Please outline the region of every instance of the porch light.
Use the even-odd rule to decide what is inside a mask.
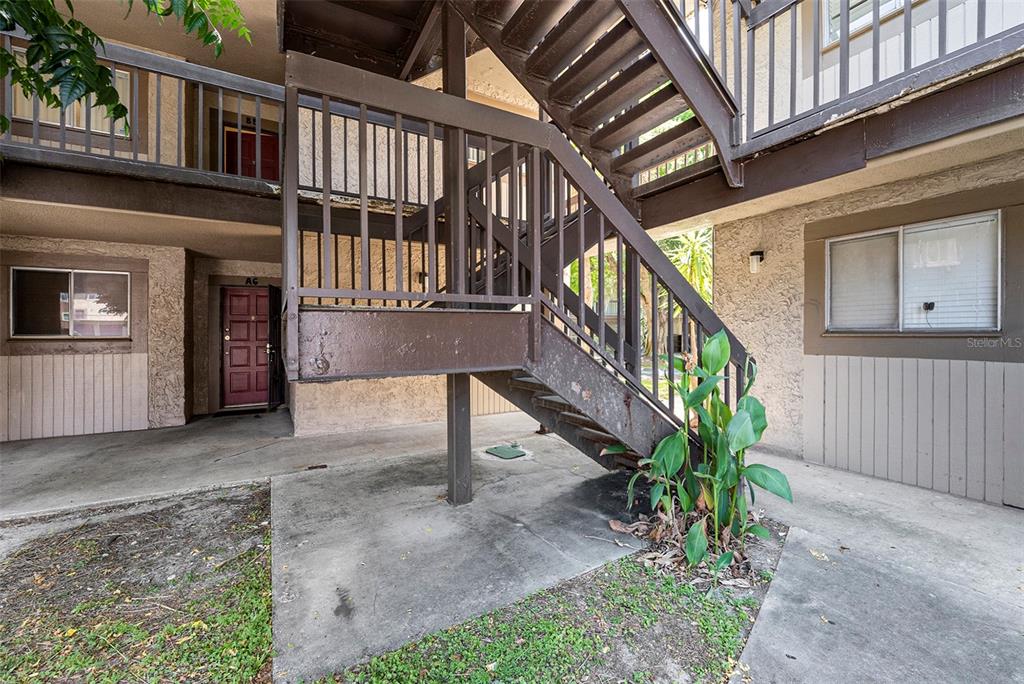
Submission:
[[[750,253],[749,258],[749,267],[751,275],[759,272],[761,263],[764,261],[764,256],[765,254],[763,250],[755,250]]]

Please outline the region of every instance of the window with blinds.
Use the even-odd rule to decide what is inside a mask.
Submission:
[[[1000,324],[1001,279],[1000,212],[995,211],[894,228],[886,231],[827,241],[827,326],[829,331],[950,331],[963,330],[986,331],[998,329]]]
[[[824,24],[825,47],[839,40],[841,31],[841,5],[840,0],[821,0],[825,6],[826,11],[822,13],[822,20]],[[851,34],[862,28],[871,26],[873,19],[873,8],[871,0],[849,0],[849,29]],[[880,0],[879,5],[880,18],[885,17],[901,10],[904,5],[904,0]]]

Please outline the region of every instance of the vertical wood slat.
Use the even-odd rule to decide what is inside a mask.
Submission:
[[[112,354],[110,359],[111,363],[112,398],[111,431],[122,431],[124,428],[123,414],[124,410],[124,400],[123,402],[125,388],[124,377],[124,360],[127,355],[123,354]]]
[[[606,327],[604,319],[605,303],[604,295],[605,267],[604,263],[605,255],[604,245],[605,241],[605,223],[604,214],[598,215],[599,233],[597,244],[598,250],[598,275],[597,310],[599,349],[603,355],[606,351],[605,338],[606,340]]]
[[[434,146],[435,126],[433,121],[427,123],[427,223],[428,245],[428,292],[437,292],[438,286],[437,259],[435,202],[435,163]]]
[[[825,356],[804,355],[804,390],[803,397],[804,419],[804,459],[813,463],[824,463],[825,415]]]
[[[511,233],[512,246],[510,262],[508,266],[510,287],[509,295],[518,296],[519,292],[518,286],[519,264],[518,254],[520,221],[519,212],[519,152],[517,143],[511,142],[511,163],[509,177],[509,225]]]
[[[987,379],[985,369],[985,363],[980,361],[967,361],[967,381],[966,408],[967,414],[966,437],[966,496],[973,499],[984,499],[985,491],[985,462],[984,453],[986,442],[985,430],[986,386]]]
[[[859,418],[860,422],[859,451],[858,459],[859,465],[859,472],[870,475],[874,474],[874,459],[872,451],[874,436],[874,408],[875,402],[874,377],[874,359],[870,357],[860,358],[860,401]]]
[[[984,500],[990,503],[1003,504],[1004,456],[1003,452],[1004,364],[989,361],[985,366],[985,374],[984,477]],[[1013,454],[1013,458],[1023,458],[1022,453]]]
[[[848,426],[847,431],[848,447],[847,451],[848,469],[853,472],[862,472],[861,447],[862,426],[864,422],[864,417],[861,412],[862,372],[862,359],[858,357],[850,357],[848,365]]]
[[[555,202],[554,213],[556,221],[557,245],[557,262],[559,270],[557,277],[557,296],[559,308],[564,311],[564,273],[563,268],[565,263],[564,224],[566,207],[565,188],[565,181],[562,167],[555,164]]]
[[[455,287],[452,291],[458,294],[466,294],[467,257],[466,229],[467,225],[466,212],[466,183],[465,179],[466,163],[466,131],[460,128],[455,130],[455,146],[454,157],[455,169],[454,186],[451,190],[450,210],[452,215],[448,218],[452,220],[449,229],[452,233],[454,252],[451,261],[454,273],[448,276],[449,282],[454,282]],[[517,276],[518,268],[513,270],[513,276]],[[518,245],[518,239],[513,240],[514,247]],[[514,264],[519,264],[514,259]]]
[[[933,365],[933,409],[932,413],[933,425],[932,475],[932,488],[938,491],[949,492],[950,424],[950,362],[946,360],[934,360]]]
[[[880,4],[881,0],[872,0],[872,84],[877,84],[880,79]]]
[[[41,391],[42,399],[40,408],[43,413],[41,417],[42,427],[42,437],[51,437],[55,435],[53,422],[54,414],[54,398],[53,369],[54,355],[48,354],[41,357],[41,378],[42,382]]]
[[[535,361],[539,359],[542,318],[541,295],[541,249],[542,229],[541,168],[541,158],[540,149],[535,146],[531,151],[530,162],[528,166],[528,179],[530,194],[529,208],[531,261],[531,327],[531,358]]]
[[[578,291],[577,308],[577,322],[581,331],[585,331],[585,311],[586,305],[585,300],[587,269],[585,253],[585,197],[580,189],[577,189],[578,214],[577,227],[577,287]]]
[[[794,117],[796,112],[797,86],[797,71],[796,67],[797,57],[797,44],[798,40],[797,31],[797,4],[792,4],[789,11],[790,29],[790,51],[789,100],[789,118]]]
[[[1024,364],[1016,363],[1006,363],[1004,376],[1005,397],[1003,422],[1004,426],[1003,453],[1004,462],[1003,493],[1002,503],[1024,508],[1024,432]]]
[[[984,40],[986,35],[986,0],[978,0],[977,15],[977,41],[980,42]]]
[[[494,203],[494,192],[492,188],[493,168],[493,138],[488,134],[485,138],[485,178],[483,186],[484,205],[486,209],[484,249],[485,271],[485,294],[489,296],[493,295],[493,252],[494,248],[493,227],[493,215],[497,212]]]
[[[909,72],[912,66],[912,34],[913,30],[912,17],[912,8],[913,0],[904,0],[903,15],[904,48],[903,61],[903,68],[904,72]]]
[[[651,318],[650,323],[651,349],[651,370],[652,392],[655,398],[659,398],[658,355],[658,299],[659,301],[658,289],[659,285],[657,275],[652,269],[650,272],[651,296]]]
[[[836,359],[835,401],[836,413],[835,448],[835,465],[840,468],[849,469],[850,394],[850,357],[841,356]]]
[[[938,52],[939,57],[945,56],[947,49],[947,0],[937,0],[937,8]]]
[[[321,155],[322,181],[322,237],[323,247],[321,251],[322,287],[331,288],[337,285],[333,277],[332,260],[332,251],[329,247],[332,239],[332,183],[333,179],[332,162],[333,145],[332,140],[332,125],[330,109],[330,98],[324,94],[321,101],[322,133]],[[241,134],[239,130],[239,143]],[[259,147],[259,139],[256,146]]]
[[[902,439],[902,452],[900,481],[906,484],[916,484],[917,472],[917,440],[918,436],[917,415],[919,408],[919,402],[917,380],[917,364],[915,359],[901,359],[903,396],[901,407],[902,423],[901,427]]]
[[[13,357],[0,356],[0,442],[11,440],[10,433],[10,403],[9,366]],[[7,92],[5,87],[5,97]]]
[[[887,362],[888,380],[888,404],[889,408],[888,435],[886,475],[887,479],[897,481],[901,480],[903,447],[902,438],[902,421],[899,407],[903,404],[903,384],[902,363],[901,359],[888,358]]]
[[[367,107],[361,103],[359,113],[358,171],[360,203],[359,210],[361,258],[361,289],[366,290],[372,289],[370,277],[370,248],[368,222],[368,212],[367,143]]]
[[[775,77],[776,67],[775,50],[776,18],[774,14],[770,19],[768,25],[768,58],[767,67],[768,71],[767,100],[767,122],[770,126],[775,123],[774,113],[775,91]]]
[[[131,146],[133,159],[137,160],[139,153],[139,140],[141,129],[139,111],[139,68],[133,68],[131,72],[132,83],[131,92]]]
[[[73,363],[74,389],[74,403],[75,407],[72,434],[77,435],[86,433],[85,417],[86,397],[87,392],[86,384],[87,378],[85,370],[85,365],[86,355],[74,355]]]
[[[888,464],[888,428],[890,417],[889,407],[887,403],[889,378],[887,358],[876,358],[874,362],[874,393],[872,399],[874,406],[873,476],[887,478]]]
[[[825,366],[824,370],[825,378],[823,436],[823,464],[831,466],[835,466],[837,462],[836,457],[836,439],[837,425],[836,398],[837,376],[837,358],[829,355],[825,360]]]
[[[102,394],[103,400],[103,415],[100,429],[104,432],[109,432],[113,430],[113,417],[114,403],[113,399],[114,385],[113,373],[112,354],[101,354],[102,364],[103,365],[99,366],[103,390]]]
[[[404,219],[405,165],[405,141],[403,131],[402,116],[399,112],[394,114],[394,181],[395,217],[394,221],[395,241],[395,292],[401,292],[405,290],[403,265],[404,229],[403,223]]]
[[[932,488],[933,456],[934,426],[933,419],[934,401],[933,364],[931,359],[917,359],[917,366],[917,449],[916,453],[917,463],[916,478],[915,483],[920,487]]]
[[[950,361],[949,428],[949,493],[965,496],[967,492],[967,481],[968,395],[967,362],[960,360]]]
[[[840,43],[839,62],[839,92],[840,98],[845,97],[849,92],[850,52],[850,16],[849,12],[850,6],[850,0],[840,0],[840,35],[839,39]]]
[[[43,394],[42,379],[43,371],[42,356],[34,354],[31,358],[31,376],[32,381],[31,390],[31,398],[28,404],[30,408],[29,421],[31,425],[31,438],[38,438],[43,436]]]
[[[821,33],[820,2],[812,2],[812,74],[813,78],[812,95],[813,107],[816,108],[820,105],[820,84],[821,86],[820,69]]]
[[[618,341],[618,347],[616,351],[616,358],[624,368],[626,364],[625,353],[625,341],[626,335],[625,324],[624,275],[624,252],[622,234],[616,231],[616,253],[615,257],[616,269],[616,329]],[[559,253],[560,263],[564,263],[561,259],[561,249]],[[562,278],[560,273],[559,282],[561,283]]]
[[[155,129],[155,163],[160,164],[162,160],[161,153],[162,93],[162,85],[161,74],[157,72],[155,81],[156,96],[155,118],[156,122]]]

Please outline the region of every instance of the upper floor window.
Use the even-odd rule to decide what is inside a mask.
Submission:
[[[999,211],[991,211],[834,239],[827,242],[827,328],[831,331],[875,331],[898,332],[943,331],[990,331],[999,329],[1001,310],[1001,232]]]
[[[13,267],[10,278],[10,321],[12,337],[127,338],[130,334],[130,274],[125,272]]]
[[[840,0],[821,0],[825,8],[822,19],[825,25],[823,32],[825,36],[824,45],[827,46],[839,40],[841,31],[841,16]],[[849,0],[849,32],[852,34],[865,27],[871,26],[873,19],[872,0]],[[879,13],[882,18],[903,8],[905,0],[880,0]]]
[[[33,98],[27,95],[19,88],[13,88],[13,118],[29,121],[34,119],[34,107]],[[86,105],[85,100],[78,100],[65,109],[65,124],[66,128],[85,131],[87,124]],[[110,120],[107,116],[105,106],[92,106],[88,124],[94,134],[110,134]],[[114,85],[122,103],[130,102],[131,88],[131,81],[129,72],[114,68],[113,73]],[[40,124],[60,126],[60,109],[49,107],[40,99],[38,116]],[[114,136],[126,137],[128,132],[126,119],[123,119],[114,123]],[[24,66],[26,49],[14,47],[13,52],[20,65]]]

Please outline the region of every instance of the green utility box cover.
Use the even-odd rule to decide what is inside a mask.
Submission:
[[[505,460],[515,459],[525,455],[525,451],[515,446],[506,446],[505,445],[492,447],[487,449],[486,453],[493,455]]]

